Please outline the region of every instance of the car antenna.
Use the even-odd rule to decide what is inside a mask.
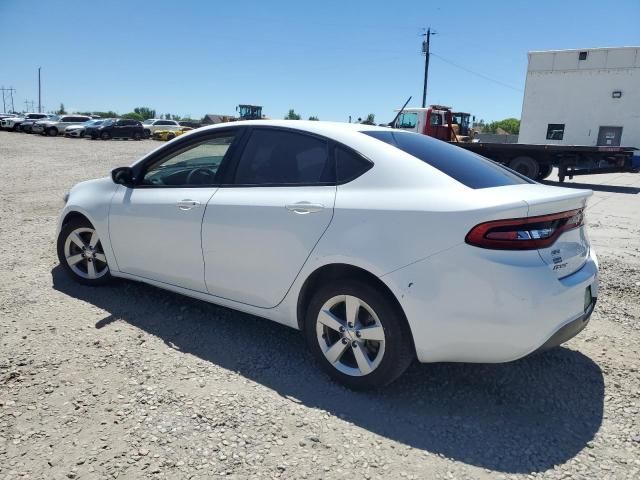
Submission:
[[[396,128],[394,127],[397,120],[404,110],[411,99],[412,97],[411,95],[407,100],[394,118],[388,125],[389,127]]]

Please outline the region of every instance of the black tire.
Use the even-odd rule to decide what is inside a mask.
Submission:
[[[14,132],[17,132],[19,127],[18,125],[14,125],[11,130]]]
[[[57,253],[60,264],[71,278],[75,281],[81,284],[91,286],[96,286],[103,285],[111,281],[112,277],[109,270],[108,265],[106,265],[106,273],[96,278],[86,278],[78,274],[71,266],[67,260],[65,253],[65,245],[70,235],[78,229],[94,229],[93,225],[86,219],[82,218],[75,218],[64,224],[58,237],[57,242]],[[99,241],[96,246],[97,253],[105,254]],[[101,270],[104,265],[102,262],[98,268]],[[88,261],[83,260],[85,266]],[[82,265],[77,268],[82,269]]]
[[[509,166],[511,169],[516,171],[532,179],[536,179],[539,171],[539,166],[537,162],[531,157],[521,156],[514,159],[510,161]]]
[[[90,138],[92,139],[90,140],[97,140],[98,137],[96,136],[98,135],[92,134]]]
[[[151,135],[151,131],[147,129],[144,129],[143,133],[143,137],[146,139],[150,137]]]
[[[170,132],[166,134],[167,141],[169,141],[175,138],[176,137],[175,133],[171,132]]]
[[[539,165],[539,171],[537,177],[536,175],[536,180],[543,180],[547,178],[551,175],[553,168],[553,166],[549,164],[542,164],[544,165]]]
[[[141,140],[142,136],[140,132],[134,132],[133,137],[133,139],[137,141]]]
[[[107,140],[111,139],[111,135],[107,132],[102,132],[100,136],[101,139],[103,140]]]
[[[388,293],[375,286],[358,279],[345,278],[322,285],[313,295],[306,310],[304,325],[304,332],[307,343],[316,360],[332,379],[352,389],[361,390],[382,387],[396,380],[408,367],[415,357],[415,353],[410,330],[403,313],[398,305],[390,298]],[[380,362],[372,372],[361,376],[355,376],[339,371],[325,356],[322,350],[316,329],[319,312],[326,302],[339,295],[349,295],[357,297],[366,303],[375,313],[379,319],[384,331],[384,353]]]
[[[58,132],[57,128],[53,127],[51,127],[46,130],[48,136],[57,136],[59,132]]]

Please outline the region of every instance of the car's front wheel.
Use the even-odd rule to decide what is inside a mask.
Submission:
[[[401,375],[414,359],[414,350],[410,331],[400,307],[381,289],[357,279],[346,279],[333,282],[320,287],[309,302],[305,322],[305,334],[308,344],[317,360],[325,371],[335,380],[351,388],[362,389],[379,387],[389,384]]]
[[[107,132],[102,132],[100,136],[101,139],[103,140],[107,140],[111,139],[111,135]]]
[[[52,127],[47,130],[47,134],[50,136],[56,136],[58,135],[58,131],[57,128],[53,127]]]
[[[87,219],[73,219],[63,225],[57,241],[57,252],[60,263],[70,276],[76,281],[83,284],[93,286],[103,284],[109,281],[111,277],[106,257],[98,233]]]

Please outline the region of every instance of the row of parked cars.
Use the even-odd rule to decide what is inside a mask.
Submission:
[[[4,130],[53,136],[63,135],[69,137],[86,138],[107,140],[115,138],[138,140],[151,137],[160,140],[169,140],[200,125],[192,125],[188,122],[179,122],[174,120],[156,119],[149,119],[142,122],[136,120],[115,118],[94,118],[89,116],[73,114],[69,115],[57,115],[38,113],[28,113],[23,115],[9,114],[0,114],[0,129]]]

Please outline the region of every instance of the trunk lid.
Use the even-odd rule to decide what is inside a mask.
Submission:
[[[528,217],[541,216],[576,210],[576,215],[584,215],[586,208],[587,199],[594,193],[590,190],[586,190],[548,186],[538,184],[518,185],[518,195],[529,205]],[[582,268],[589,256],[590,244],[585,224],[583,224],[579,227],[563,232],[550,247],[537,249],[542,259],[559,279],[568,276]]]

